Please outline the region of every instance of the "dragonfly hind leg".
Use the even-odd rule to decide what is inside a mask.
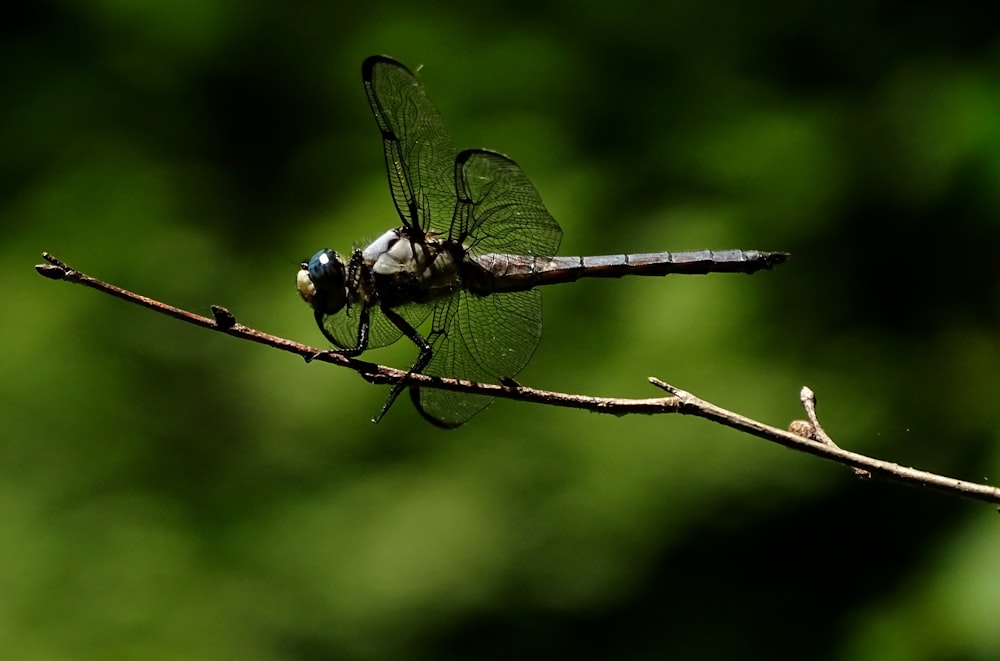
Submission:
[[[412,375],[422,373],[429,363],[433,354],[431,345],[416,329],[401,316],[386,306],[380,309],[388,320],[394,324],[400,331],[420,349],[417,359],[402,379],[394,384],[386,401],[378,415],[371,420],[376,423],[382,419],[405,388],[407,379]]]

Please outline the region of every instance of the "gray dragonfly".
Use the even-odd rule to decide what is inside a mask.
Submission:
[[[298,271],[297,286],[302,298],[312,306],[318,327],[340,355],[352,357],[407,337],[420,351],[409,372],[493,383],[510,383],[530,359],[541,337],[542,321],[540,285],[570,282],[586,277],[613,278],[630,275],[704,274],[714,272],[752,273],[785,262],[788,253],[734,250],[577,257],[555,257],[563,232],[544,206],[538,192],[513,159],[485,149],[455,150],[442,119],[417,77],[404,65],[386,56],[371,56],[362,63],[362,79],[382,140],[391,196],[402,225],[388,231],[365,247],[354,249],[347,261],[329,248],[318,252]],[[441,427],[454,429],[491,404],[492,397],[416,387],[410,389],[412,401],[424,418]],[[405,379],[394,386],[375,422],[382,418],[405,387]],[[429,332],[417,331],[430,318]]]

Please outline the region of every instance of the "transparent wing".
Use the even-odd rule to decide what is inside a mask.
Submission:
[[[344,310],[332,315],[325,315],[322,320],[322,325],[329,337],[339,349],[348,349],[356,347],[358,330],[360,322],[360,309],[354,305],[349,314]],[[370,308],[369,323],[369,338],[368,349],[374,349],[390,345],[400,339],[402,332],[388,320],[378,307]],[[401,306],[395,309],[407,322],[416,327],[423,323],[429,315],[432,308],[429,304],[414,303]]]
[[[454,169],[454,184],[457,194],[457,202],[450,237],[465,243],[471,251],[479,254],[496,253],[550,257],[556,255],[561,239],[562,231],[555,219],[547,211],[537,190],[515,162],[502,154],[487,150],[465,150],[457,156]]]
[[[413,73],[401,63],[385,56],[372,56],[365,60],[362,68],[363,80],[373,114],[382,136],[387,173],[394,203],[404,225],[444,234],[448,230],[455,204],[454,179],[453,175],[456,150],[447,133],[440,113],[427,96],[422,85]]]
[[[488,383],[498,383],[504,377],[514,377],[529,361],[539,342],[542,330],[541,294],[536,290],[517,292],[497,293],[484,297],[462,292],[438,303],[434,311],[432,331],[428,338],[433,348],[433,356],[424,373],[436,376],[456,378]],[[426,418],[442,427],[457,427],[488,406],[494,398],[433,389],[412,389],[411,396],[417,408]]]

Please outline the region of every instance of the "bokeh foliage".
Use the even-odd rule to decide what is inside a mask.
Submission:
[[[385,394],[351,374],[190,327],[86,290],[40,279],[30,268],[44,249],[99,277],[196,311],[225,304],[246,324],[306,342],[322,342],[291,282],[299,261],[323,246],[343,250],[394,225],[377,136],[360,85],[359,64],[369,53],[389,53],[420,71],[459,145],[497,148],[519,160],[564,228],[563,254],[739,247],[790,251],[794,261],[770,274],[579,283],[546,291],[546,337],[521,381],[533,386],[600,395],[655,396],[643,379],[654,374],[722,405],[778,425],[799,416],[798,387],[816,389],[827,429],[845,447],[971,480],[995,480],[1000,470],[1000,35],[980,4],[638,2],[428,3],[102,2],[40,2],[21,7],[0,25],[4,99],[0,106],[0,272],[6,321],[0,367],[4,424],[0,449],[0,646],[6,658],[280,659],[653,658],[984,659],[1000,656],[1000,524],[988,508],[892,485],[856,482],[847,471],[691,419],[609,417],[502,402],[451,434],[428,427],[403,400],[378,427],[368,423]],[[369,357],[402,366],[414,351],[401,344]]]

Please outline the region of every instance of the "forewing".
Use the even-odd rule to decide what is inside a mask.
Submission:
[[[382,136],[386,166],[393,200],[404,225],[444,233],[448,230],[455,204],[453,176],[456,151],[447,133],[440,113],[428,97],[417,77],[405,65],[385,56],[373,56],[366,59],[362,69],[363,79],[371,108]]]
[[[463,379],[487,383],[499,383],[504,377],[513,378],[529,361],[541,338],[541,294],[536,290],[498,293],[483,297],[463,292],[439,303],[434,312],[432,331],[428,339],[433,346],[433,358],[423,373],[431,375]],[[436,389],[413,389],[410,394],[418,409],[426,418],[443,427],[458,427],[493,402],[492,397],[459,393]]]
[[[549,257],[557,253],[562,233],[561,228],[545,207],[538,192],[517,163],[502,154],[487,150],[465,150],[456,157],[454,172],[457,201],[451,237],[461,237],[471,251],[479,254],[496,253]]]

